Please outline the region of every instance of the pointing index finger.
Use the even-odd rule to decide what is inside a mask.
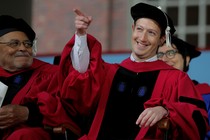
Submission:
[[[81,16],[85,16],[79,9],[75,9],[73,10],[77,15]]]

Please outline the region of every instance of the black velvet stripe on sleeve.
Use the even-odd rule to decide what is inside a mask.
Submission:
[[[196,105],[198,107],[206,110],[206,106],[204,101],[198,99],[192,98],[181,96],[180,95],[179,100],[180,102],[184,102]]]
[[[202,114],[199,112],[201,111],[195,110],[193,113],[192,117],[195,122],[199,132],[200,138],[202,140],[204,140],[204,136],[205,138],[207,127],[206,129],[205,120],[203,118]]]
[[[25,105],[24,106],[28,107],[29,111],[29,115],[28,119],[26,123],[31,126],[35,127],[38,126],[42,126],[42,122],[43,118],[42,114],[40,113],[38,108],[36,104],[34,103],[29,103]]]

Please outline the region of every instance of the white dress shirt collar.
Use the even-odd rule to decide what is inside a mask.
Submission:
[[[157,60],[157,55],[154,56],[146,60],[140,62],[152,62]],[[137,62],[139,61],[136,61],[134,57],[133,57],[131,53],[130,57],[131,61]]]

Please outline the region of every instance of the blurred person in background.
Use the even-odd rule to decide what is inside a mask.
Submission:
[[[158,48],[157,55],[158,59],[163,61],[169,65],[174,67],[174,68],[178,69],[187,73],[189,69],[191,60],[199,56],[200,56],[201,52],[197,50],[196,51],[196,47],[179,38],[172,36],[171,41],[171,47],[169,46],[165,43],[163,45]],[[209,119],[210,121],[210,86],[206,83],[199,83],[195,80],[193,80],[194,84],[195,84],[196,88],[202,96],[206,105],[206,108],[208,112]],[[210,138],[210,131],[209,131],[206,136],[205,140],[209,140]]]

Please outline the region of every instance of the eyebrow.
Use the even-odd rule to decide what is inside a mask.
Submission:
[[[154,33],[158,34],[158,31],[154,29],[150,28],[146,28],[141,25],[136,24],[135,27],[139,27],[145,29],[149,31],[156,32]]]
[[[163,52],[164,51],[158,51],[160,50],[156,51],[159,53],[160,52],[166,53],[164,52],[173,51],[177,51],[173,49],[170,50],[167,50]]]

